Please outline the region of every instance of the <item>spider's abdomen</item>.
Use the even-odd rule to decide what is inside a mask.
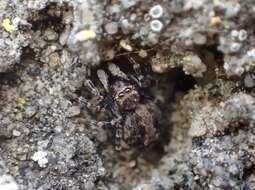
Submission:
[[[125,123],[123,127],[123,139],[127,144],[131,146],[135,146],[140,145],[147,146],[158,140],[160,131],[158,123],[160,118],[160,113],[156,105],[151,105],[152,103],[150,104],[139,104],[133,113],[129,113],[131,114],[126,116]]]

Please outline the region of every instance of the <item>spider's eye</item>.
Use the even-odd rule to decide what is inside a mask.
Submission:
[[[129,93],[131,90],[131,88],[127,88],[126,87],[125,92]]]
[[[124,93],[122,92],[118,94],[119,99],[120,98],[124,97]]]

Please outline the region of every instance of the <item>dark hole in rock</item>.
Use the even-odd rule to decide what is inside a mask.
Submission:
[[[64,25],[62,21],[63,17],[63,13],[66,12],[70,11],[70,6],[64,3],[62,6],[58,6],[57,3],[51,3],[41,10],[40,11],[31,13],[31,14],[30,18],[32,19],[27,21],[32,24],[32,28],[30,28],[34,31],[41,30],[45,30],[48,28],[50,28],[54,30],[55,32],[60,33],[62,32],[65,26]]]
[[[161,102],[158,103],[162,113],[162,131],[161,136],[160,143],[156,144],[155,145],[151,150],[157,155],[153,158],[154,157],[148,157],[153,159],[149,160],[155,163],[156,160],[156,164],[164,154],[163,146],[167,144],[172,140],[170,139],[171,133],[171,124],[170,120],[171,114],[173,110],[173,104],[175,103],[177,94],[182,95],[186,94],[189,90],[193,88],[196,83],[195,79],[191,76],[184,73],[181,68],[176,68],[171,70],[167,73],[159,75],[155,75],[156,78],[158,78],[158,84],[153,91],[156,97],[158,92],[159,93],[161,97]],[[145,150],[145,155],[149,153]]]
[[[140,66],[141,74],[147,77],[152,81],[150,85],[142,90],[145,95],[141,101],[146,103],[146,98],[156,102],[156,105],[161,109],[162,116],[161,126],[157,126],[161,129],[160,137],[158,141],[145,148],[139,148],[132,155],[132,157],[136,157],[141,156],[149,162],[153,164],[156,164],[164,154],[164,150],[163,148],[170,140],[171,125],[169,119],[171,115],[172,110],[172,106],[175,101],[175,97],[177,93],[184,94],[189,90],[193,88],[196,83],[195,79],[191,76],[185,74],[182,70],[182,68],[175,68],[164,74],[157,74],[152,72],[150,64],[148,60],[142,59],[134,59]],[[97,68],[92,68],[89,77],[98,88],[103,91],[103,86],[98,78],[97,73],[99,69],[103,70],[107,73],[110,87],[115,80],[123,80],[113,75],[108,68],[109,62],[103,62]],[[127,56],[120,56],[111,62],[118,66],[122,72],[129,76],[136,75],[133,67],[133,63],[131,63]],[[78,93],[88,99],[93,97],[88,90],[80,90]],[[114,144],[114,135],[110,133],[109,141]],[[149,157],[145,156],[149,154]]]
[[[14,71],[9,71],[11,72],[0,73],[0,85],[4,85],[13,86],[17,84],[18,82],[19,77],[18,76],[16,72]]]

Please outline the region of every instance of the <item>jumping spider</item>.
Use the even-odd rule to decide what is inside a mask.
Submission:
[[[93,100],[97,100],[89,108],[99,111],[103,109],[109,112],[112,116],[112,120],[109,122],[101,121],[100,124],[109,124],[114,128],[115,134],[115,147],[118,151],[123,148],[148,146],[158,140],[160,132],[159,123],[161,114],[158,107],[151,97],[147,95],[146,90],[150,86],[150,81],[146,77],[142,75],[139,65],[134,62],[132,68],[133,74],[125,74],[116,64],[108,63],[108,69],[98,69],[96,73],[99,80],[103,87],[103,90],[99,90],[91,80],[86,80],[85,83],[86,88],[93,94]]]

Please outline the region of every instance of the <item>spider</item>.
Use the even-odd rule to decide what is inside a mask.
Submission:
[[[115,146],[116,150],[120,150],[124,148],[128,149],[131,147],[146,147],[155,142],[159,139],[160,131],[160,120],[161,112],[156,104],[146,91],[150,86],[150,80],[141,74],[141,70],[139,65],[135,61],[131,59],[133,67],[132,69],[133,73],[125,74],[120,68],[120,67],[113,63],[108,63],[108,70],[98,69],[96,73],[98,79],[103,87],[100,91],[93,82],[89,79],[84,82],[85,86],[92,94],[94,103],[90,104],[89,108],[97,111],[104,110],[111,113],[112,118],[110,122],[102,121],[98,122],[104,125],[109,124],[113,127],[115,134]]]

